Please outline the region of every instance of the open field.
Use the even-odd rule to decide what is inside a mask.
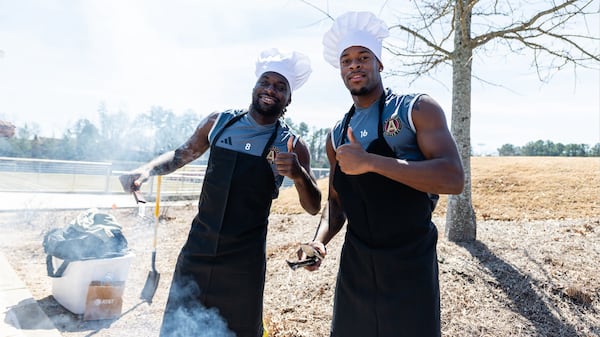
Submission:
[[[600,216],[600,158],[535,157],[472,157],[472,192],[473,206],[479,220],[533,220],[596,217]],[[274,203],[273,211],[277,213],[301,213],[293,194],[288,199],[283,193],[281,198]],[[445,217],[446,196],[441,196],[434,216]],[[322,188],[325,189],[327,181],[320,181]]]
[[[476,157],[472,161],[472,195],[478,223],[478,241],[467,243],[451,243],[440,236],[438,247],[442,301],[442,328],[444,337],[489,336],[589,337],[600,336],[600,275],[598,268],[600,257],[600,158]],[[22,214],[0,214],[0,248],[63,336],[73,337],[94,336],[157,336],[172,272],[179,249],[185,240],[196,207],[192,203],[184,207],[167,207],[161,222],[157,261],[162,280],[151,306],[138,299],[150,266],[151,222],[139,217],[130,209],[106,210],[115,215],[123,227],[130,246],[136,254],[126,284],[122,316],[116,320],[100,321],[83,321],[63,309],[52,297],[51,284],[45,270],[45,258],[41,244],[43,235],[48,229],[64,225],[76,216],[78,212],[39,212],[30,210]],[[328,337],[338,258],[343,238],[340,234],[328,245],[329,254],[320,270],[312,273],[303,270],[291,271],[285,264],[285,258],[292,258],[298,244],[311,239],[320,217],[303,214],[296,204],[296,193],[293,188],[282,191],[280,198],[274,202],[267,245],[268,260],[264,315],[271,337]],[[445,197],[442,197],[433,218],[440,233],[444,233]],[[320,180],[325,197],[327,181]]]

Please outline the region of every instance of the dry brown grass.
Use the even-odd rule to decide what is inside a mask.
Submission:
[[[600,214],[600,158],[536,157],[473,157],[471,161],[472,171],[472,201],[478,220],[530,220],[596,217]],[[291,214],[299,214],[303,212],[298,206],[295,194],[292,190],[283,192],[273,206],[274,213]],[[445,217],[446,196],[442,195],[434,216]],[[318,183],[326,197],[327,179],[322,179]]]
[[[460,244],[449,242],[440,235],[438,247],[442,301],[442,330],[444,337],[481,336],[566,336],[600,336],[600,277],[597,270],[600,257],[600,158],[519,158],[478,157],[472,159],[473,201],[478,223],[478,241]],[[137,298],[149,270],[151,233],[149,226],[139,221],[133,210],[115,210],[115,214],[124,227],[131,247],[137,252],[126,284],[123,315],[115,321],[84,322],[65,311],[53,300],[45,270],[41,239],[44,231],[72,219],[73,213],[35,213],[27,225],[17,218],[0,223],[1,249],[64,336],[155,336],[160,322],[172,271],[180,247],[185,240],[196,206],[168,208],[168,218],[161,225],[158,253],[158,269],[161,273],[161,282],[152,305],[142,304]],[[344,240],[341,232],[328,246],[329,255],[319,271],[311,273],[304,270],[291,271],[285,264],[285,258],[292,258],[298,243],[311,239],[320,217],[310,216],[298,209],[294,188],[283,191],[273,206],[267,245],[268,260],[264,315],[271,337],[315,337],[328,336],[339,251]],[[433,217],[440,233],[444,233],[444,196]],[[318,182],[325,192],[327,182],[323,180]],[[17,233],[9,223],[21,226]]]
[[[484,220],[533,220],[596,217],[600,214],[600,158],[533,157],[476,157],[472,159],[473,172],[472,177],[473,205],[479,217]]]
[[[600,255],[600,158],[504,157],[473,157],[472,162],[472,197],[478,223],[478,238],[476,242],[458,244],[446,241],[441,234],[438,249],[442,298],[443,336],[600,336],[600,277],[597,272]],[[313,329],[314,321],[321,327],[328,324],[341,238],[339,234],[329,246],[330,260],[318,273],[296,273],[293,280],[280,264],[281,258],[274,261],[275,267],[270,270],[270,287],[275,299],[291,297],[286,303],[296,303],[296,307],[266,310],[280,336],[327,336],[327,329]],[[295,194],[286,190],[273,207],[280,214],[302,213],[293,201]],[[288,236],[283,229],[281,235],[271,228],[271,246],[273,255],[293,252],[289,242],[294,240],[294,236],[277,245],[282,236]],[[301,239],[309,240],[319,219],[303,216],[286,228],[310,227],[302,232]],[[440,233],[444,232],[446,196],[442,196],[434,215]],[[294,291],[286,289],[289,283],[301,282],[314,285]],[[326,197],[326,181],[319,181]],[[298,317],[304,317],[306,322],[297,324]]]

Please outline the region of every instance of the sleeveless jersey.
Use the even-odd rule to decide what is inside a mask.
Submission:
[[[276,168],[274,164],[274,160],[279,152],[287,152],[287,141],[290,136],[294,136],[294,148],[299,138],[292,132],[287,124],[281,119],[274,124],[264,125],[259,124],[247,113],[238,121],[224,130],[218,139],[213,139],[229,120],[246,111],[242,110],[228,110],[219,114],[208,136],[210,144],[219,147],[256,156],[261,156],[264,148],[272,134],[276,126],[278,127],[277,134],[273,143],[267,154],[266,158],[271,165],[277,186],[280,187],[283,181],[284,177],[277,174]]]
[[[418,94],[398,95],[388,91],[381,119],[384,139],[396,155],[396,158],[400,159],[416,161],[425,159],[418,147],[416,139],[416,131],[412,119],[412,109],[415,102],[422,94]],[[366,108],[356,108],[354,115],[349,124],[353,131],[355,138],[359,141],[363,148],[367,148],[372,141],[378,138],[378,122],[379,118],[378,113],[379,99]],[[347,115],[345,115],[343,120],[336,123],[331,134],[334,150],[343,143],[348,143],[347,134],[342,135],[342,129]]]

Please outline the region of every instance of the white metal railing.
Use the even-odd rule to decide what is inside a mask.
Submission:
[[[29,192],[82,193],[124,193],[117,176],[141,164],[139,163],[115,163],[35,159],[0,157],[0,191]],[[182,168],[164,177],[161,189],[167,195],[171,194],[180,195],[199,195],[207,165],[188,164]],[[142,192],[151,195],[155,192],[153,176],[147,183],[142,186]],[[330,169],[313,168],[312,171],[317,179],[327,177]],[[282,187],[288,187],[293,185],[292,181],[286,178]]]

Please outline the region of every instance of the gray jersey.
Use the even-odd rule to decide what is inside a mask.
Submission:
[[[273,143],[265,158],[271,163],[274,174],[277,178],[277,174],[273,162],[279,152],[287,152],[287,144],[289,136],[294,136],[294,147],[299,138],[292,133],[288,125],[282,120],[270,125],[259,125],[249,114],[245,114],[241,119],[225,129],[221,134],[218,139],[214,139],[218,132],[226,125],[229,120],[246,111],[240,110],[228,110],[219,114],[208,136],[210,144],[219,147],[256,156],[261,156],[268,141],[273,133],[274,129],[278,124],[277,134]]]
[[[397,95],[392,93],[387,95],[381,120],[384,138],[396,155],[396,158],[408,160],[423,160],[424,156],[419,149],[416,139],[416,133],[414,125],[412,121],[412,109],[415,102],[421,94],[411,95]],[[352,127],[354,135],[363,148],[367,148],[371,142],[378,138],[379,118],[378,108],[379,104],[379,99],[370,106],[366,108],[356,108],[355,112],[350,121],[349,126]],[[343,123],[347,115],[345,115],[343,120],[336,124],[331,134],[333,147],[335,149],[342,144],[348,142],[347,135],[341,135]]]

